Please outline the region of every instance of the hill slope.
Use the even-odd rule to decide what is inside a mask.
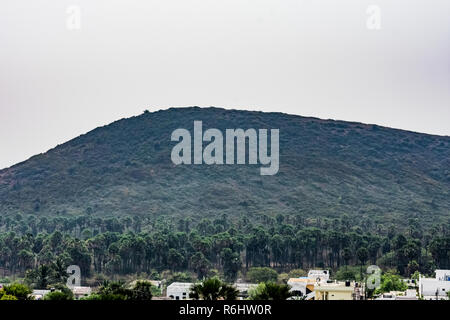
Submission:
[[[231,215],[263,213],[301,214],[307,216],[336,216],[343,213],[365,215],[379,221],[401,224],[405,217],[417,217],[425,224],[450,214],[450,137],[435,136],[363,124],[303,117],[276,113],[268,113],[192,107],[159,111],[121,120],[94,130],[42,154],[0,172],[0,214],[11,214],[19,212],[43,215],[56,213],[69,215],[90,212],[101,215],[118,215],[122,213],[142,215],[187,215],[197,218],[224,213]],[[226,128],[280,128],[280,170],[276,176],[259,176],[260,165],[209,166],[205,165],[174,166],[170,157],[171,149],[177,143],[169,141],[172,131],[177,128],[186,128],[192,132],[194,120],[203,120],[203,129],[218,128],[224,132]]]

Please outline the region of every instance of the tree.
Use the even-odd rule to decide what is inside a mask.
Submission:
[[[235,252],[234,252],[229,248],[224,248],[221,253],[221,257],[223,261],[223,267],[225,279],[230,282],[232,282],[236,280],[237,276],[237,274],[242,265],[239,254]]]
[[[363,247],[362,247],[357,250],[357,256],[360,263],[360,275],[362,279],[363,277],[362,270],[362,266],[364,265],[367,260],[368,256],[368,252],[367,248]]]
[[[336,280],[341,281],[350,280],[354,280],[359,281],[360,279],[360,273],[358,269],[358,267],[350,267],[346,266],[338,269],[334,276]]]
[[[63,261],[62,257],[58,257],[51,267],[53,270],[53,278],[54,282],[59,283],[66,283],[66,282],[68,278],[67,267]]]
[[[18,300],[18,298],[12,295],[5,294],[3,295],[1,294],[1,290],[0,293],[0,300]]]
[[[254,289],[249,291],[250,299],[253,300],[285,300],[292,296],[290,290],[290,286],[285,284],[277,284],[273,282],[268,282],[266,283],[261,283]]]
[[[176,249],[172,248],[170,248],[169,251],[167,261],[172,271],[179,270],[182,266],[184,262],[184,258],[182,254],[179,253]]]
[[[217,278],[209,278],[199,283],[192,285],[189,296],[193,299],[198,300],[216,300],[220,299],[229,300],[235,300],[238,294],[238,290]]]
[[[347,248],[344,248],[343,254],[343,258],[345,262],[345,266],[347,267],[349,263],[349,261],[353,258],[353,254],[350,248],[346,247]]]
[[[195,272],[196,272],[199,279],[203,279],[207,274],[210,267],[210,263],[206,258],[201,252],[197,252],[192,256],[191,257],[190,262],[191,266]]]
[[[375,290],[375,294],[378,294],[386,292],[395,291],[404,291],[408,288],[406,283],[402,281],[401,277],[397,275],[390,272],[385,273],[381,275],[381,280],[380,287]]]
[[[38,289],[47,289],[48,285],[52,282],[53,276],[53,272],[51,268],[47,265],[43,264],[45,265],[41,265],[35,270],[31,270],[26,274],[26,278],[25,281],[29,284]]]
[[[124,283],[120,281],[104,281],[97,294],[96,295],[92,295],[91,299],[96,300],[129,300],[132,296],[132,290],[126,288]]]
[[[62,301],[73,300],[73,296],[68,295],[67,293],[60,291],[54,291],[49,293],[44,296],[44,300]]]
[[[19,300],[30,300],[34,299],[29,295],[33,292],[25,285],[17,283],[12,283],[14,284],[4,286],[0,291],[1,292],[3,292],[3,296],[7,295],[16,297],[18,301]]]
[[[301,269],[294,269],[289,272],[289,278],[297,278],[307,276],[307,272],[305,270]]]
[[[134,300],[140,301],[151,300],[152,298],[152,285],[150,282],[144,281],[137,281],[133,288],[132,289],[132,294],[131,299]]]
[[[278,273],[274,270],[270,268],[266,267],[251,267],[247,273],[247,277],[252,283],[269,282],[276,282],[278,277]]]
[[[414,260],[413,260],[409,262],[407,266],[407,275],[410,276],[412,275],[419,270],[419,264]]]

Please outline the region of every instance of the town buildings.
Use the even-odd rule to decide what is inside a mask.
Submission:
[[[315,300],[363,300],[363,291],[359,284],[355,282],[348,281],[342,282],[332,282],[328,281],[324,282],[317,282],[314,288],[315,294]]]
[[[184,300],[189,299],[189,294],[191,286],[192,288],[193,283],[175,282],[174,282],[168,286],[167,287],[167,291],[166,296],[174,300]]]
[[[435,273],[436,274],[435,278],[427,278],[420,276],[419,281],[419,293],[420,297],[426,300],[442,300],[440,299],[448,300],[449,298],[447,292],[450,292],[450,270],[436,270]]]

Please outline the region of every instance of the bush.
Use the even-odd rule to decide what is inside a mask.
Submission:
[[[375,294],[379,294],[392,291],[404,291],[408,288],[406,283],[402,281],[401,277],[395,274],[388,272],[387,272],[381,276],[381,282],[380,287],[375,290]]]
[[[287,273],[282,273],[278,275],[278,283],[283,284],[283,283],[286,284],[290,277],[289,276]]]
[[[3,277],[5,278],[0,278],[0,283],[4,284],[8,284],[10,283],[10,279],[7,277]]]
[[[66,293],[59,291],[55,291],[49,293],[44,296],[44,300],[48,300],[61,301],[73,300],[72,296],[71,296]]]
[[[216,300],[220,299],[229,300],[235,300],[239,293],[237,289],[230,285],[224,282],[217,278],[209,278],[199,283],[194,284],[191,288],[189,296],[195,300]]]
[[[260,283],[257,287],[250,290],[249,292],[249,296],[251,300],[285,300],[291,297],[290,286],[285,284],[278,284],[271,282],[266,283]]]
[[[296,278],[303,277],[307,276],[307,272],[305,270],[301,269],[294,269],[289,272],[289,278]]]
[[[338,269],[338,270],[335,274],[335,279],[339,281],[351,280],[360,281],[361,279],[360,272],[360,268],[358,267],[342,267]]]
[[[30,295],[32,292],[27,286],[22,284],[16,283],[9,285],[3,287],[2,291],[4,292],[3,296],[6,295],[14,296],[15,297],[19,300],[32,300],[32,298]]]
[[[143,281],[137,281],[135,285],[132,290],[132,295],[131,299],[133,300],[137,300],[141,301],[146,300],[151,300],[152,298],[152,289],[153,285],[149,282]]]
[[[250,282],[254,283],[269,282],[276,282],[278,277],[278,273],[273,269],[266,267],[251,267],[247,273],[247,278],[248,278]]]

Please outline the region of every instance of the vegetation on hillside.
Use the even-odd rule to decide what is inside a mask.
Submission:
[[[216,109],[185,108],[161,111],[121,120],[97,129],[22,163],[0,171],[0,277],[24,277],[29,287],[42,289],[66,281],[65,267],[74,264],[80,266],[84,283],[134,275],[155,279],[169,275],[170,281],[193,281],[216,276],[230,283],[238,278],[267,283],[259,295],[272,288],[270,284],[311,268],[327,268],[337,272],[337,277],[361,279],[366,265],[375,263],[386,270],[394,269],[399,275],[409,276],[417,272],[431,274],[435,268],[450,268],[450,138],[416,133],[357,123],[316,119],[281,114]],[[259,176],[259,165],[189,165],[174,166],[170,158],[172,130],[179,128],[192,130],[193,120],[202,120],[204,128],[280,129],[280,170],[276,176]],[[122,299],[134,294],[117,284],[105,287],[102,292]],[[53,299],[62,299],[62,294],[53,294]]]
[[[377,224],[393,223],[397,228],[403,228],[403,221],[415,217],[423,224],[428,226],[447,217],[450,211],[450,137],[428,135],[358,123],[317,119],[283,114],[228,110],[213,108],[182,108],[160,111],[118,121],[90,132],[20,164],[0,171],[0,216],[12,218],[17,214],[53,217],[76,217],[87,213],[97,217],[113,216],[120,218],[124,216],[151,217],[172,216],[183,219],[189,217],[195,222],[207,217],[213,219],[224,214],[235,219],[243,215],[253,222],[263,214],[273,218],[277,215],[300,215],[302,219],[339,217],[346,212],[350,217],[358,216]],[[172,131],[180,127],[193,131],[193,120],[202,120],[204,129],[217,128],[223,131],[227,128],[280,129],[280,170],[276,176],[259,176],[259,165],[172,165],[170,153],[176,142],[169,141]]]
[[[0,220],[0,229],[5,230],[0,235],[0,264],[4,275],[23,275],[27,284],[35,288],[45,288],[52,284],[65,282],[67,278],[65,271],[68,265],[79,265],[84,280],[104,274],[106,279],[120,275],[142,274],[158,280],[166,271],[172,273],[174,281],[192,281],[193,277],[183,275],[185,271],[193,273],[197,279],[218,274],[230,283],[240,277],[245,277],[248,281],[261,282],[277,281],[277,273],[289,272],[294,276],[304,275],[304,271],[297,269],[327,268],[338,271],[339,277],[354,278],[349,271],[364,273],[366,264],[375,264],[387,269],[396,269],[402,275],[409,276],[418,271],[424,274],[431,274],[435,268],[450,269],[450,224],[438,223],[430,228],[425,228],[415,219],[410,219],[404,224],[407,231],[401,232],[392,225],[369,223],[363,218],[350,220],[347,215],[332,219],[326,218],[304,221],[301,216],[278,216],[276,220],[265,215],[265,220],[251,222],[244,215],[236,222],[231,221],[225,215],[214,220],[203,219],[195,225],[190,225],[187,220],[178,221],[168,217],[144,219],[137,223],[127,216],[120,219],[98,218],[90,220],[90,216],[79,216],[74,222],[69,218],[56,217],[51,219],[43,217],[37,221],[27,218],[20,218],[20,225]],[[25,232],[18,231],[25,227]]]

